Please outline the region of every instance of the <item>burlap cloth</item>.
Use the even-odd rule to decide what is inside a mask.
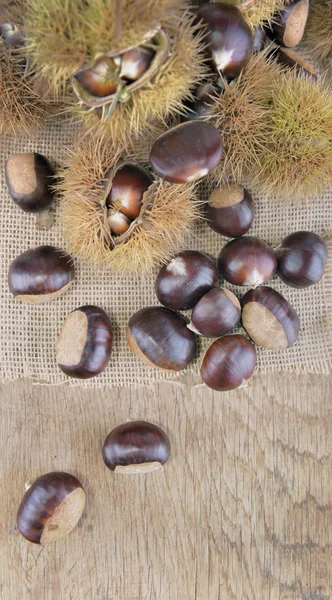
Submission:
[[[200,338],[200,356],[181,376],[145,366],[128,348],[126,340],[126,326],[131,315],[141,307],[158,304],[154,293],[154,277],[134,277],[114,275],[107,271],[99,271],[85,264],[76,264],[77,273],[75,283],[69,292],[53,302],[36,306],[22,303],[14,299],[8,290],[7,275],[10,263],[18,254],[37,245],[48,244],[64,247],[60,225],[56,224],[48,231],[37,231],[35,223],[35,216],[23,213],[10,198],[4,179],[4,165],[7,158],[15,152],[38,151],[57,163],[65,161],[66,149],[73,147],[76,132],[70,124],[61,118],[51,124],[34,140],[4,138],[0,139],[1,183],[1,235],[0,239],[2,296],[1,317],[0,379],[13,380],[24,376],[49,384],[81,385],[88,387],[111,386],[144,386],[159,380],[180,380],[190,374],[191,380],[199,382],[199,369],[200,359],[211,340]],[[305,290],[297,290],[286,286],[275,277],[270,285],[283,294],[297,310],[301,320],[301,331],[298,340],[293,347],[285,351],[270,351],[258,348],[258,369],[265,372],[279,371],[326,374],[331,372],[332,358],[331,322],[329,315],[332,305],[332,271],[330,262],[326,274],[319,284]],[[115,334],[114,347],[109,365],[101,375],[91,380],[82,381],[66,378],[57,366],[55,359],[55,344],[64,319],[70,311],[84,304],[95,304],[105,309],[112,319]],[[285,235],[298,230],[309,230],[322,234],[332,230],[331,212],[332,208],[332,190],[320,198],[313,198],[306,204],[288,204],[256,197],[256,217],[251,233],[260,237],[274,246],[278,245]],[[187,247],[205,252],[216,258],[226,240],[211,231],[205,223],[199,223],[192,238],[187,240]],[[241,298],[246,290],[224,284]]]

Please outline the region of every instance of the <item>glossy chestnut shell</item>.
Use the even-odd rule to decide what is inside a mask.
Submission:
[[[233,78],[237,77],[248,62],[252,54],[253,46],[253,38],[251,30],[245,19],[237,7],[226,2],[217,2],[203,5],[197,11],[196,22],[204,24],[206,32],[207,54],[213,67],[224,75]]]
[[[211,229],[222,235],[232,238],[239,237],[245,234],[250,228],[254,219],[255,210],[252,198],[248,191],[240,186],[233,184],[229,186],[222,186],[214,189],[211,194],[205,208],[205,212],[207,223]]]
[[[260,286],[254,290],[249,290],[242,299],[242,321],[243,325],[250,337],[256,344],[268,349],[275,350],[284,349],[292,345],[296,340],[298,336],[300,328],[300,320],[296,312],[284,297],[272,288]]]
[[[33,303],[40,303],[50,301],[58,297],[66,291],[73,282],[75,274],[73,263],[71,257],[65,254],[60,250],[52,246],[41,246],[28,250],[20,255],[11,263],[8,276],[9,289],[16,298],[22,301]]]
[[[222,156],[222,146],[220,133],[214,126],[209,123],[204,121],[197,120],[179,124],[158,137],[153,146],[150,153],[150,163],[155,173],[160,177],[172,183],[183,183],[195,181],[205,176],[217,166]]]
[[[168,438],[162,429],[151,423],[143,421],[128,421],[115,428],[110,432],[105,441],[103,447],[103,458],[106,465],[112,472],[123,474],[135,474],[153,471],[163,466],[167,461],[170,455],[170,443]]]
[[[291,234],[284,239],[277,251],[278,261],[278,273],[280,278],[289,286],[299,288],[306,288],[318,282],[324,274],[325,265],[328,257],[328,252],[327,247],[323,239],[315,233],[304,231],[300,231]]]
[[[152,182],[151,176],[141,168],[133,164],[125,164],[117,170],[112,180],[112,185],[107,197],[106,202],[108,207],[123,214],[132,221],[138,217],[141,209],[144,192],[148,189]]]
[[[230,331],[238,325],[241,317],[241,307],[240,303],[234,294],[229,290],[221,288],[215,288],[211,290],[200,299],[194,308],[191,317],[191,321],[188,327],[194,332],[207,337],[219,337]]]
[[[26,212],[35,213],[45,210],[52,204],[54,197],[52,186],[55,182],[53,168],[48,160],[42,155],[38,153],[22,153],[13,155],[7,160],[5,168],[5,177],[9,192],[12,198],[19,207]]]
[[[309,0],[291,0],[283,11],[276,14],[272,22],[271,27],[267,32],[269,36],[275,39],[281,46],[292,47],[297,46],[300,42],[304,34],[309,12]]]
[[[81,517],[85,504],[85,494],[81,484],[77,478],[70,474],[63,472],[52,472],[39,477],[27,490],[18,509],[17,518],[17,525],[20,532],[28,541],[38,544],[48,544],[64,537],[70,533]]]
[[[211,259],[206,255],[200,252],[188,250],[182,252],[177,255],[166,265],[162,267],[157,277],[155,287],[156,294],[160,303],[169,308],[176,310],[184,310],[193,308],[200,298],[217,284],[219,276],[217,268]]]
[[[87,305],[76,309],[70,313],[65,322],[60,333],[56,346],[56,356],[57,362],[61,370],[68,376],[81,379],[86,379],[94,377],[100,374],[106,367],[109,361],[112,349],[113,335],[111,322],[105,311],[97,306]]]
[[[201,368],[201,375],[204,382],[207,386],[217,391],[230,391],[245,386],[255,369],[256,363],[256,351],[254,346],[248,339],[241,335],[229,335],[221,338],[212,343],[204,356]]]
[[[130,349],[146,363],[151,366],[166,370],[179,371],[183,369],[193,360],[196,350],[196,339],[194,333],[188,329],[185,319],[180,315],[164,307],[148,307],[142,309],[133,315],[130,320],[127,332],[127,338]]]
[[[221,275],[229,282],[235,285],[245,285],[255,287],[269,281],[275,274],[277,267],[277,258],[273,249],[265,242],[253,236],[245,236],[233,240],[227,243],[223,248],[219,256],[218,264]]]

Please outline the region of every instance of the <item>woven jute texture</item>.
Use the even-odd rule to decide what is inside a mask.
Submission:
[[[16,301],[8,290],[7,275],[11,261],[24,250],[43,244],[50,244],[62,248],[64,244],[60,226],[56,224],[48,231],[36,230],[35,216],[22,212],[10,198],[4,179],[5,160],[15,152],[38,151],[57,164],[63,164],[68,149],[73,148],[77,132],[62,118],[50,125],[33,140],[5,138],[0,139],[1,179],[1,235],[0,240],[2,297],[1,316],[0,375],[1,380],[12,380],[25,376],[46,384],[80,385],[89,387],[110,386],[144,386],[159,380],[181,381],[189,375],[192,381],[199,383],[199,364],[204,351],[212,341],[200,339],[200,353],[188,370],[180,375],[164,372],[146,366],[127,349],[126,328],[130,316],[141,307],[158,304],[154,292],[154,277],[136,277],[113,275],[108,271],[99,271],[85,264],[76,264],[76,280],[71,289],[64,295],[51,303],[34,306]],[[285,351],[269,351],[258,348],[258,369],[266,372],[279,371],[327,374],[331,372],[332,360],[331,320],[329,316],[332,306],[332,275],[330,263],[322,282],[304,291],[286,287],[276,276],[270,285],[285,296],[298,312],[301,320],[301,331],[298,340],[293,347]],[[68,380],[57,366],[55,359],[55,344],[65,317],[74,309],[85,304],[95,304],[107,311],[113,322],[115,335],[113,352],[108,368],[99,376],[89,381]],[[285,235],[298,230],[310,230],[322,235],[331,230],[332,190],[320,198],[312,198],[309,203],[292,204],[256,197],[256,217],[251,233],[260,237],[274,246],[278,245]],[[212,232],[204,222],[198,224],[194,235],[185,241],[188,248],[200,250],[216,258],[226,240]],[[231,289],[240,297],[246,292],[245,288],[234,288],[225,282],[225,287]]]

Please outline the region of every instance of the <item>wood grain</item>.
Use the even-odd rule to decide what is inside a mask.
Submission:
[[[24,381],[1,386],[0,464],[2,497],[0,504],[0,600],[327,600],[332,598],[332,435],[331,380],[322,376],[258,376],[250,390],[219,394],[202,387],[194,389],[166,384],[143,390],[112,389],[100,391],[36,386]],[[80,478],[87,492],[87,505],[79,525],[69,537],[44,549],[26,542],[18,533],[15,520],[25,481],[52,470],[67,470]],[[107,432],[127,419],[146,419],[162,427],[171,438],[172,457],[164,468],[148,475],[116,476],[104,467],[101,450]]]

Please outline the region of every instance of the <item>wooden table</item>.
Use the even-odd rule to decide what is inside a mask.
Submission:
[[[1,535],[0,600],[223,600],[326,600],[332,598],[332,412],[331,378],[316,376],[278,375],[257,377],[250,390],[218,394],[201,387],[194,389],[163,383],[153,389],[134,390],[118,389],[91,391],[74,388],[36,386],[24,381],[1,386],[1,412],[0,453],[1,475],[0,529]],[[78,476],[87,491],[87,505],[79,525],[69,537],[45,548],[28,543],[18,533],[15,520],[25,481],[51,470],[66,470]],[[113,475],[104,465],[100,448],[108,432],[123,421],[136,418],[152,421],[165,429],[172,443],[172,457],[164,468],[147,475]]]

